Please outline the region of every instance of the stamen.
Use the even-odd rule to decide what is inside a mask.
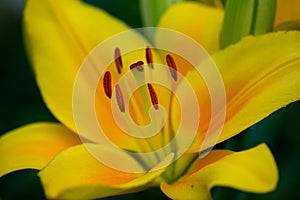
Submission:
[[[139,61],[135,64],[137,64],[136,69],[140,72],[141,72],[145,69],[143,68],[144,62],[143,61]]]
[[[166,60],[167,64],[169,67],[172,78],[176,81],[177,81],[177,68],[174,60],[172,56],[168,54],[166,57]]]
[[[143,65],[144,65],[143,61],[139,61],[136,63],[134,63],[130,65],[130,69],[133,70],[131,69],[136,69],[140,72],[142,72],[144,70]]]
[[[115,63],[118,73],[121,74],[121,70],[123,67],[122,59],[120,49],[117,47],[115,50],[114,55],[115,59]]]
[[[121,112],[125,112],[125,106],[123,97],[122,92],[119,85],[117,84],[115,87],[116,93],[116,97],[119,108]]]
[[[151,100],[152,104],[156,110],[159,108],[158,104],[158,100],[157,95],[153,87],[149,82],[147,85]]]
[[[135,68],[136,68],[136,63],[134,63],[130,65],[130,70],[131,70]]]
[[[151,48],[148,46],[147,45],[146,52],[146,58],[148,66],[153,69],[153,58]]]
[[[104,75],[103,82],[104,91],[107,97],[110,98],[111,98],[112,94],[112,86],[111,73],[108,71],[106,71]]]

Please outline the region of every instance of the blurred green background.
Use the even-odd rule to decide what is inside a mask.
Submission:
[[[23,0],[0,0],[0,39],[1,49],[0,56],[1,60],[0,79],[0,89],[1,93],[0,104],[0,135],[8,131],[31,122],[44,121],[55,121],[55,119],[48,110],[42,100],[26,55],[23,43],[22,32],[22,14]],[[217,188],[213,189],[214,199],[239,199],[237,200],[252,199],[276,200],[285,199],[299,199],[298,195],[300,182],[300,102],[296,102],[274,113],[269,117],[248,130],[227,142],[216,146],[236,150],[242,150],[256,145],[262,142],[266,142],[271,149],[278,164],[280,175],[280,179],[278,187],[274,192],[262,195],[250,194],[226,188]],[[17,199],[45,199],[44,194],[35,170],[23,170],[6,175],[0,179],[0,200]],[[88,0],[87,2],[91,3],[100,7],[134,27],[140,27],[142,24],[140,19],[138,0]],[[140,193],[110,198],[107,199],[131,199],[135,198],[152,199],[167,199],[157,188]]]

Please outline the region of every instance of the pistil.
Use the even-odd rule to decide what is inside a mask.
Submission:
[[[143,115],[144,122],[145,123],[149,122],[150,119],[148,115],[148,109],[150,108],[150,104],[147,97],[148,96],[148,92],[146,87],[144,86],[145,80],[145,78],[144,63],[143,61],[138,61],[138,62],[131,64],[130,68],[134,76],[137,85],[141,87],[138,88],[139,95],[142,103],[143,111],[144,114]]]

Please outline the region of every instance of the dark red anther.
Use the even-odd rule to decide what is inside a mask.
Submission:
[[[135,67],[136,69],[136,65],[138,64],[134,63],[130,65],[130,70],[134,69]]]
[[[119,85],[117,84],[115,87],[116,94],[116,98],[117,100],[118,106],[121,112],[125,112],[125,106],[122,92]]]
[[[115,62],[116,67],[119,74],[121,74],[121,70],[123,67],[122,59],[120,49],[117,47],[115,50],[114,54]]]
[[[131,69],[136,69],[140,72],[142,72],[144,70],[143,65],[144,65],[143,61],[139,61],[136,63],[134,63],[130,65],[130,69],[133,70]]]
[[[151,100],[152,104],[156,110],[159,109],[158,102],[157,94],[156,93],[153,87],[149,82],[147,85]]]
[[[104,75],[103,81],[103,85],[104,91],[107,97],[111,98],[112,94],[112,84],[111,73],[108,71],[106,71]]]
[[[148,66],[153,69],[153,58],[151,49],[148,45],[146,48],[146,58]]]
[[[169,69],[172,77],[176,82],[177,80],[177,68],[174,60],[172,56],[168,54],[166,57],[166,61],[168,66],[169,66]]]
[[[136,64],[136,69],[140,72],[141,72],[145,69],[143,68],[144,62],[143,61],[138,61]]]

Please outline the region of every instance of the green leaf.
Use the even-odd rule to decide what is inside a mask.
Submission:
[[[221,33],[221,48],[224,48],[231,44],[237,43],[243,37],[250,34],[254,35],[263,34],[272,31],[273,27],[276,10],[276,0],[228,0],[226,5],[224,18],[223,25]]]
[[[251,33],[254,35],[263,34],[269,32],[271,32],[273,29],[274,21],[276,10],[276,0],[256,0],[255,3],[256,3],[255,8],[256,8],[253,16],[253,20]]]

